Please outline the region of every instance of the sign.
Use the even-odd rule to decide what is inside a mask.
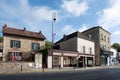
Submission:
[[[32,63],[29,63],[28,66],[32,67]]]

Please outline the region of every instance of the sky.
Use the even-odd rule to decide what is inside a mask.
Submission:
[[[52,20],[54,16],[57,19],[55,20],[57,21],[53,22],[53,31],[55,35],[54,36],[54,42],[57,41],[62,38],[65,33],[66,35],[76,31],[80,31],[81,32],[90,28],[97,26],[102,26],[103,28],[111,33],[111,44],[116,43],[120,43],[120,0],[0,0],[0,33],[1,31],[0,35],[2,36],[2,26],[5,24],[10,27],[19,29],[23,29],[25,26],[28,31],[32,31],[37,32],[41,31],[50,42],[53,39],[51,38],[52,32]],[[56,13],[55,14],[55,15],[52,14]]]

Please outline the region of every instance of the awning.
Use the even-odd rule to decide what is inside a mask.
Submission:
[[[103,55],[113,55],[113,52],[105,50],[100,50],[100,54]]]

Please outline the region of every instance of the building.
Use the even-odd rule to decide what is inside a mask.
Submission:
[[[96,63],[95,61],[96,65],[107,65],[107,61],[108,57],[109,57],[113,54],[112,53],[110,50],[111,46],[110,45],[110,36],[111,34],[107,31],[101,27],[99,26],[95,27],[94,27],[82,32],[82,34],[83,34],[89,37],[93,40],[95,41],[95,59]]]
[[[112,53],[113,51],[113,56],[112,54],[110,58],[108,58],[108,65],[116,65],[118,63],[117,56],[117,50],[111,47],[110,50]]]
[[[65,35],[64,35],[62,39],[61,39],[57,42],[55,44],[54,48],[61,50],[69,51],[69,54],[66,55],[69,56],[69,55],[72,57],[67,58],[64,58],[65,56],[63,56],[64,61],[63,59],[64,63],[65,61],[69,61],[70,64],[73,64],[71,63],[76,61],[76,63],[74,65],[76,64],[78,67],[82,67],[93,66],[94,64],[95,59],[94,58],[94,53],[95,55],[94,48],[94,41],[93,41],[89,38],[77,31],[78,32],[71,33],[73,34]],[[71,50],[73,54],[72,56],[71,56],[70,52]],[[65,53],[63,54],[65,55]],[[53,60],[54,62],[54,59]]]
[[[3,61],[25,61],[29,60],[34,58],[33,57],[32,53],[35,53],[32,51],[37,50],[42,50],[40,49],[44,48],[45,44],[45,37],[40,30],[40,32],[35,32],[27,31],[25,27],[23,30],[19,29],[12,28],[7,26],[8,25],[4,25],[2,28],[3,36]],[[42,61],[42,56],[41,59]]]

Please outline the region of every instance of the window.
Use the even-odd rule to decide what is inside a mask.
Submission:
[[[64,60],[64,64],[67,64],[67,59],[66,58],[62,59]]]
[[[53,63],[54,65],[58,65],[59,63],[59,57],[53,57]]]
[[[104,40],[106,43],[106,36],[104,34]]]
[[[13,48],[20,48],[21,42],[16,40],[11,40],[10,43],[10,47]]]
[[[103,34],[101,34],[101,40],[103,40]]]
[[[109,36],[108,38],[108,44],[110,41]]]
[[[80,46],[80,53],[83,53],[83,46]]]
[[[85,53],[85,46],[83,46],[83,53]]]
[[[92,54],[92,48],[90,48],[90,54]]]
[[[40,49],[40,44],[38,43],[32,43],[32,48],[33,50],[37,50]]]
[[[8,60],[11,61],[18,61],[22,60],[22,53],[20,52],[8,52]]]

